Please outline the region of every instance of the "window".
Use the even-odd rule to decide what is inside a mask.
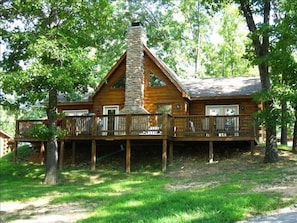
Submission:
[[[159,104],[161,105],[157,105],[157,113],[159,113],[164,114],[162,113],[172,114],[172,105],[170,104]],[[157,119],[158,125],[158,126],[162,126],[162,116],[158,116],[158,121]]]
[[[215,118],[216,126],[216,130],[218,131],[222,131],[225,133],[219,133],[219,136],[233,135],[238,136],[239,134],[239,117],[217,117]],[[215,116],[234,116],[239,114],[239,105],[209,105],[207,106],[206,107],[206,115]]]
[[[151,71],[149,74],[149,87],[161,87],[166,86],[166,83],[153,73]]]
[[[126,77],[124,74],[119,80],[112,85],[112,88],[115,89],[121,89],[125,88],[126,81]]]
[[[78,110],[64,110],[61,112],[65,113],[66,116],[76,116],[85,115],[89,113],[90,112],[86,109],[82,109]]]
[[[216,116],[217,115],[238,115],[239,107],[238,105],[207,105],[206,108],[206,115]]]
[[[159,104],[161,105],[157,105],[157,113],[161,113],[164,114],[162,113],[172,114],[172,105],[170,104]]]

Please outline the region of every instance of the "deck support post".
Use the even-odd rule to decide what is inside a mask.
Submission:
[[[18,159],[17,161],[17,154],[18,150],[17,152],[18,148],[18,143],[16,140],[15,142],[13,154],[13,162],[16,163],[17,163]]]
[[[162,171],[164,172],[166,171],[167,163],[167,139],[163,139],[162,152]]]
[[[92,140],[91,153],[91,170],[95,170],[96,168],[96,140]]]
[[[65,144],[64,140],[61,140],[60,145],[59,161],[59,169],[62,170],[63,168],[63,161]]]
[[[172,165],[173,163],[173,141],[170,141],[169,144],[169,164]]]
[[[75,158],[76,148],[76,144],[74,140],[72,143],[72,153],[71,164],[74,165],[75,165]]]
[[[209,141],[209,163],[212,163],[213,161],[213,141]]]
[[[255,144],[254,140],[251,140],[250,143],[251,156],[253,157],[254,155]]]
[[[130,140],[126,140],[126,173],[130,173],[131,169],[131,144]]]

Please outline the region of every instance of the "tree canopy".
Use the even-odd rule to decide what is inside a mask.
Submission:
[[[101,52],[112,43],[111,38],[102,38],[107,36],[107,32],[113,31],[113,9],[110,1],[91,1],[63,0],[59,1],[47,0],[40,1],[4,1],[1,11],[2,34],[2,41],[4,41],[7,49],[4,54],[1,63],[3,69],[1,81],[1,84],[6,93],[14,94],[16,92],[18,101],[22,103],[43,101],[47,100],[47,115],[49,120],[48,131],[48,144],[47,155],[48,159],[45,183],[55,184],[57,180],[57,145],[55,121],[57,117],[56,111],[58,94],[63,93],[69,96],[73,96],[78,92],[82,93],[87,91],[89,87],[97,81],[99,75],[98,68],[98,59]]]
[[[147,30],[149,47],[155,49],[160,57],[181,76],[225,76],[250,75],[256,72],[250,68],[252,64],[258,66],[263,90],[267,93],[266,107],[274,111],[280,102],[285,101],[291,109],[297,132],[296,79],[296,4],[294,0],[286,1],[255,0],[251,1],[237,0],[232,1],[220,0],[186,0],[176,1],[172,0],[128,1],[89,0],[85,1],[77,0],[2,0],[0,9],[1,27],[1,43],[5,48],[0,61],[1,65],[0,93],[1,105],[13,104],[14,107],[25,106],[30,103],[47,102],[48,130],[48,142],[50,162],[47,168],[46,183],[56,183],[57,148],[55,119],[58,94],[64,94],[71,100],[79,100],[83,92],[87,92],[100,82],[102,78],[126,48],[126,30],[132,21],[141,21]],[[267,126],[267,156],[271,160],[277,160],[277,151],[275,147],[275,122]],[[12,102],[4,95],[14,95]],[[247,25],[248,30],[239,29]],[[245,52],[245,46],[250,47]]]

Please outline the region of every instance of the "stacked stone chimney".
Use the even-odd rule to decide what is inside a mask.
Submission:
[[[142,26],[139,22],[134,22],[129,29],[127,35],[127,46],[128,44],[126,59],[126,75],[125,98],[125,103],[123,108],[120,113],[125,114],[146,114],[148,113],[144,107],[144,50],[143,48],[146,43],[146,32]]]

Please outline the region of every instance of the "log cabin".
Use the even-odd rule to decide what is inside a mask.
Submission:
[[[8,153],[12,150],[14,142],[13,144],[13,137],[11,135],[4,131],[0,129],[0,158]]]
[[[71,142],[74,157],[76,142],[81,141],[90,141],[91,153],[91,168],[95,170],[97,153],[100,148],[100,143],[112,141],[125,146],[126,172],[130,172],[131,160],[131,142],[139,142],[143,143],[155,140],[160,143],[162,150],[162,171],[166,170],[168,156],[169,163],[173,161],[173,152],[175,143],[182,142],[207,142],[209,151],[209,162],[213,162],[213,152],[214,142],[224,142],[229,141],[250,143],[251,151],[260,137],[259,131],[253,120],[253,113],[259,110],[259,104],[253,101],[252,94],[262,89],[259,77],[206,78],[192,78],[182,79],[149,49],[146,44],[146,32],[140,23],[136,22],[127,31],[127,50],[110,70],[104,79],[96,88],[94,94],[82,101],[74,102],[60,101],[57,111],[65,113],[63,120],[58,123],[62,129],[66,129],[67,134],[60,139],[59,160],[60,169],[63,167],[64,152],[65,142]],[[33,125],[42,123],[42,120],[17,120],[16,141],[39,141],[28,134]]]

